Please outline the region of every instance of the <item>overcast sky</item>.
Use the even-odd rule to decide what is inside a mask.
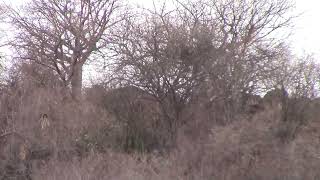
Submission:
[[[302,55],[304,52],[308,54],[313,54],[320,58],[320,35],[318,35],[320,27],[320,0],[296,0],[296,13],[302,13],[299,17],[294,20],[295,27],[292,32],[293,34],[289,40],[291,44],[293,50],[295,54]],[[152,0],[128,0],[133,2],[137,2],[147,7],[152,7]],[[1,0],[11,4],[16,5],[23,4],[29,0]],[[160,0],[155,0],[158,1]]]
[[[295,11],[294,13],[300,15],[294,21],[294,28],[290,37],[289,42],[292,48],[293,53],[298,55],[309,54],[314,54],[315,56],[320,58],[320,34],[320,19],[320,0],[294,0],[296,5]],[[152,6],[152,0],[131,0],[138,2],[147,6]]]
[[[296,53],[300,53],[304,51],[307,53],[313,53],[318,57],[320,57],[320,44],[319,46],[320,40],[319,32],[320,26],[320,8],[319,10],[320,5],[320,1],[316,0],[296,0],[296,11],[298,12],[302,12],[303,14],[295,20],[295,26],[293,33],[295,34],[291,37],[292,45]]]
[[[294,29],[292,29],[292,34],[288,40],[292,48],[293,54],[300,56],[307,54],[314,54],[315,58],[320,60],[320,35],[318,35],[320,32],[320,0],[295,0],[296,5],[295,12],[297,14],[302,14],[294,20]],[[137,2],[143,6],[148,7],[152,7],[152,0],[127,0],[133,2]],[[0,0],[1,1],[14,5],[20,5],[30,0]],[[93,69],[86,72],[85,74],[90,74],[84,79],[88,78],[91,79],[92,76],[96,76],[95,70]],[[157,1],[162,1],[160,0],[154,0]]]

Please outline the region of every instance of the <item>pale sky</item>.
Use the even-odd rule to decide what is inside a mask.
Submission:
[[[292,0],[295,4],[295,8],[293,14],[300,15],[293,20],[293,29],[287,29],[292,34],[287,40],[292,49],[292,53],[298,56],[313,55],[320,63],[320,0]],[[128,1],[136,2],[142,5],[148,7],[153,7],[153,0],[130,0]],[[157,2],[162,2],[162,0],[154,0]]]
[[[320,32],[320,0],[292,0],[296,2],[296,13],[302,13],[299,17],[294,20],[295,27],[292,32],[293,34],[289,40],[291,43],[292,49],[294,54],[302,55],[303,53],[312,54],[320,58],[320,35],[317,34]],[[137,2],[142,5],[148,7],[152,7],[152,0],[128,0],[133,2]],[[2,0],[3,2],[8,3],[15,5],[19,5],[24,3],[29,0]],[[154,0],[159,1],[161,0]]]
[[[297,54],[297,55],[301,56],[305,54],[313,54],[320,59],[320,35],[317,34],[320,33],[320,0],[292,0],[296,5],[294,14],[300,14],[293,22],[294,28],[295,29],[289,30],[292,34],[288,40],[292,48],[293,54]],[[146,6],[152,7],[152,0],[130,0],[137,2]],[[160,0],[155,0],[158,1]]]
[[[295,27],[291,30],[292,34],[288,40],[292,48],[293,54],[300,56],[307,54],[314,54],[315,58],[320,60],[320,35],[318,35],[320,32],[320,0],[292,0],[296,2],[295,14],[302,14],[294,20],[293,24]],[[146,7],[152,7],[152,0],[127,0],[132,2],[136,2]],[[0,0],[1,1],[14,5],[20,5],[29,1],[30,0]],[[155,0],[156,2],[162,0]],[[91,77],[86,77],[89,78]]]
[[[315,54],[318,57],[320,57],[320,34],[319,36],[320,28],[320,1],[316,0],[296,0],[296,11],[298,12],[302,12],[302,15],[296,19],[294,23],[296,27],[293,30],[294,35],[290,38],[292,42],[293,49],[296,53],[300,54],[304,51],[307,53]]]

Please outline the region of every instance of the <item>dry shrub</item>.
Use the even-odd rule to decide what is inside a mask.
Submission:
[[[114,144],[117,148],[126,152],[149,152],[156,149],[158,150],[162,147],[166,146],[167,141],[169,141],[167,127],[159,109],[159,105],[153,97],[143,90],[133,86],[129,86],[106,90],[103,92],[102,88],[97,86],[87,91],[87,95],[90,101],[95,101],[108,112],[113,115],[114,121],[113,127],[117,127],[109,130],[110,134],[115,134],[112,136],[116,136],[117,142]],[[97,138],[103,134],[99,133],[97,136],[91,138]]]
[[[311,99],[307,98],[300,98],[294,97],[292,98],[288,98],[285,103],[281,110],[282,112],[282,123],[279,125],[277,134],[281,140],[285,142],[290,141],[296,137],[302,127],[307,124],[310,119],[314,116],[315,112],[315,106]]]
[[[288,101],[288,123],[299,122],[304,122],[291,140],[284,143],[279,140],[279,130],[283,124],[283,106],[265,106],[264,110],[253,114],[251,118],[241,115],[235,115],[235,120],[220,126],[215,118],[222,118],[224,110],[208,108],[196,104],[185,111],[185,118],[192,114],[192,119],[187,121],[178,131],[176,148],[169,153],[160,154],[156,151],[165,145],[159,140],[163,137],[165,126],[161,127],[162,122],[155,119],[156,115],[147,113],[156,112],[157,108],[143,98],[140,93],[135,90],[125,91],[105,91],[99,88],[99,93],[93,93],[82,101],[74,101],[61,94],[66,90],[58,86],[54,88],[35,84],[27,81],[20,81],[1,95],[0,108],[2,120],[7,123],[1,128],[16,132],[20,138],[6,139],[0,137],[0,177],[6,179],[10,177],[21,178],[21,171],[25,178],[40,179],[125,179],[197,179],[201,180],[218,179],[260,180],[279,179],[319,179],[320,155],[319,129],[320,125],[317,118],[319,102],[300,99]],[[40,114],[47,114],[50,125],[48,130],[41,129],[39,122]],[[25,159],[21,157],[20,145],[28,142],[28,151]],[[130,143],[134,141],[143,142],[143,146]],[[148,139],[149,133],[154,133],[155,139]],[[131,154],[123,153],[122,149],[127,149]],[[142,150],[149,147],[151,150]],[[129,139],[133,137],[141,139]]]
[[[254,115],[250,121],[243,118],[226,126],[221,126],[207,127],[212,132],[192,133],[190,128],[206,128],[206,122],[197,121],[197,123],[186,124],[179,132],[177,149],[176,149],[166,156],[161,156],[154,154],[126,154],[119,152],[109,151],[102,153],[91,152],[85,157],[79,160],[67,161],[64,162],[51,160],[46,166],[36,170],[33,176],[34,179],[139,179],[203,179],[207,180],[212,179],[266,180],[273,179],[315,179],[319,178],[320,163],[319,158],[319,141],[318,136],[320,124],[317,120],[310,121],[307,125],[303,127],[295,139],[285,144],[275,138],[275,130],[281,122],[281,113],[280,109],[269,109]]]
[[[156,154],[128,154],[113,151],[109,146],[104,146],[102,152],[99,146],[111,137],[102,134],[116,129],[114,122],[108,113],[88,101],[78,102],[59,100],[59,96],[48,95],[46,89],[38,89],[37,93],[25,101],[21,101],[22,105],[14,122],[22,122],[28,113],[36,119],[30,118],[28,128],[32,129],[31,124],[36,125],[39,117],[31,110],[44,107],[46,103],[56,100],[57,104],[49,106],[48,116],[52,121],[57,133],[53,142],[58,153],[56,158],[52,157],[46,160],[30,160],[32,167],[32,179],[137,179],[219,179],[259,180],[270,179],[318,179],[320,166],[319,156],[318,121],[314,119],[301,128],[295,139],[285,144],[276,138],[275,133],[281,122],[281,108],[268,108],[261,112],[254,114],[250,121],[242,116],[237,116],[238,120],[223,126],[219,126],[209,122],[201,110],[194,117],[196,121],[191,121],[179,130],[176,149],[166,156],[160,156]],[[33,132],[16,125],[18,131],[33,142],[38,140]],[[30,101],[36,96],[41,96],[40,105],[35,103],[36,101]],[[79,147],[81,137],[86,138],[84,145]],[[110,131],[101,127],[110,128]]]
[[[9,172],[2,176],[9,174],[19,174],[20,171],[18,167],[26,162],[29,164],[35,164],[36,168],[52,160],[64,161],[68,161],[75,158],[79,158],[87,153],[92,148],[85,148],[77,146],[81,135],[89,129],[95,130],[101,127],[111,127],[108,113],[101,108],[85,100],[76,102],[69,98],[66,87],[55,85],[51,86],[47,84],[43,85],[32,75],[27,72],[24,76],[20,77],[15,81],[7,84],[5,89],[0,97],[0,104],[1,124],[0,135],[6,131],[16,134],[28,143],[28,153],[25,155],[29,158],[23,162],[11,161],[9,157],[18,157],[17,153],[12,150],[4,151],[6,149],[17,145],[17,137],[0,146],[1,153],[6,159],[0,162],[0,167],[3,168],[10,166],[14,169],[9,171],[1,171],[2,173]],[[48,121],[48,127],[41,127],[41,117],[45,114]],[[4,137],[0,137],[0,141],[5,140]],[[24,73],[24,70],[18,73]]]
[[[294,140],[284,144],[275,136],[278,128],[281,123],[281,109],[275,108],[269,108],[264,111],[254,115],[250,121],[244,119],[240,119],[226,126],[217,126],[213,127],[209,137],[199,136],[191,141],[186,137],[185,133],[180,134],[179,145],[179,150],[171,155],[172,160],[170,162],[175,164],[174,167],[177,167],[178,174],[186,179],[242,179],[246,180],[251,179],[257,180],[272,179],[317,179],[319,176],[319,160],[316,152],[319,152],[319,142],[318,135],[315,135],[320,132],[313,127],[313,134],[304,128],[316,126],[315,124],[303,126]],[[303,159],[306,155],[309,159]],[[307,136],[308,140],[303,140]]]
[[[35,180],[40,180],[44,179],[48,180],[59,179],[66,179],[73,180],[79,179],[88,180],[105,179],[140,180],[144,180],[178,179],[174,174],[168,174],[175,171],[169,169],[166,164],[168,161],[162,158],[150,158],[148,155],[128,154],[109,152],[101,154],[97,153],[91,154],[85,158],[80,161],[64,162],[59,162],[55,161],[50,162],[47,166],[41,169],[37,169],[33,178]]]
[[[30,165],[31,165],[28,161],[27,157],[28,153],[28,149],[29,145],[25,138],[20,136],[19,134],[13,133],[6,133],[1,135],[0,140],[0,179],[30,179],[31,171]]]

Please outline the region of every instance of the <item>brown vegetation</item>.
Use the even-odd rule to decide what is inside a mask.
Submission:
[[[274,41],[272,33],[288,26],[292,20],[287,14],[293,6],[287,0],[213,1],[175,1],[173,10],[169,10],[165,5],[150,10],[134,8],[117,0],[93,1],[88,0],[75,1],[33,0],[21,11],[11,8],[6,13],[18,34],[9,44],[14,46],[14,51],[17,55],[11,69],[6,72],[0,83],[0,180],[45,180],[66,179],[70,180],[123,179],[169,179],[226,180],[237,179],[241,180],[300,179],[314,180],[320,178],[320,123],[318,119],[320,103],[318,98],[319,86],[319,66],[310,57],[299,59],[291,55],[289,49],[282,40]],[[100,83],[94,82],[92,86],[82,87],[82,68],[86,62],[91,63],[91,59],[106,61],[108,77]]]

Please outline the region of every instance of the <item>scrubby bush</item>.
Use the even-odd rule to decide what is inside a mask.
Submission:
[[[113,114],[117,122],[121,129],[121,134],[118,134],[118,140],[120,144],[124,151],[129,152],[133,151],[144,152],[149,152],[156,148],[160,146],[165,146],[161,140],[166,138],[166,135],[164,133],[166,127],[160,126],[163,122],[159,109],[160,107],[151,95],[139,88],[131,86],[115,89],[108,91],[104,97],[104,106],[106,110]]]
[[[21,18],[13,10],[11,15],[23,28],[22,36],[14,43],[20,60],[32,60],[14,63],[7,77],[0,82],[0,179],[32,180],[79,179],[91,180],[102,179],[160,179],[197,179],[202,180],[221,179],[225,180],[320,179],[319,128],[320,102],[317,98],[319,89],[318,65],[309,59],[301,59],[295,62],[284,42],[279,43],[268,38],[270,34],[287,25],[292,20],[285,15],[292,7],[287,0],[233,1],[177,1],[173,10],[162,7],[153,11],[137,10],[129,16],[117,14],[121,18],[109,27],[103,43],[91,42],[82,33],[91,35],[97,26],[91,16],[80,16],[93,22],[75,27],[81,20],[74,12],[84,7],[79,14],[91,9],[87,1],[67,2],[41,0],[33,0],[35,8],[32,13],[51,14],[42,18],[59,18],[59,28],[49,29],[39,24],[39,29],[29,28],[25,23],[33,23],[34,14],[28,19]],[[103,62],[108,77],[102,78],[100,83],[93,82],[81,90],[82,66],[91,59],[97,61],[102,58],[111,62]],[[60,21],[56,7],[64,6],[71,12],[59,14],[71,21]],[[94,5],[104,5],[102,1],[89,1]],[[79,34],[73,31],[78,28],[85,28]],[[80,45],[92,45],[92,49]],[[97,12],[99,18],[106,16]],[[54,27],[55,21],[51,22],[50,27]],[[265,92],[264,98],[259,97]],[[101,31],[97,36],[102,37]],[[50,36],[55,38],[52,42]]]
[[[283,106],[282,112],[283,116],[282,117],[282,122],[279,126],[279,130],[278,135],[283,141],[289,141],[295,138],[302,127],[304,126],[311,120],[314,113],[312,110],[313,109],[312,104],[312,100],[307,98],[288,98],[287,101],[287,105],[286,103],[284,108]]]

